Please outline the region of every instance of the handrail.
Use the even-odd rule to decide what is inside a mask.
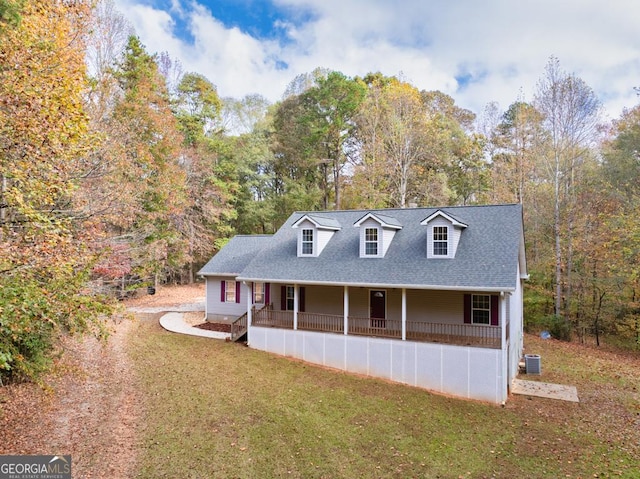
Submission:
[[[501,328],[497,326],[459,323],[435,323],[423,321],[406,320],[406,339],[411,341],[430,342],[493,348],[499,349],[501,345]],[[398,319],[359,317],[349,316],[347,334],[353,335],[402,339],[402,321]],[[340,315],[334,315],[315,313],[299,312],[297,326],[299,330],[335,333],[344,333],[344,317]],[[269,327],[287,329],[293,329],[293,311],[276,311],[271,309],[264,308],[254,313],[252,326]]]
[[[237,341],[241,337],[247,332],[247,320],[248,316],[246,312],[237,319],[231,323],[231,341]]]

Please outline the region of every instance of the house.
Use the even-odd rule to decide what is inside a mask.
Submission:
[[[382,378],[456,396],[500,403],[507,399],[510,385],[517,373],[523,347],[523,281],[527,278],[521,205],[515,205],[476,206],[346,211],[295,212],[273,236],[236,236],[199,273],[206,278],[206,318],[235,318],[235,336],[246,332],[249,347],[342,370]]]

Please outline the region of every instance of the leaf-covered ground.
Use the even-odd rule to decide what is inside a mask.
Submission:
[[[136,389],[129,357],[126,350],[127,336],[135,323],[135,319],[121,319],[112,324],[112,333],[105,344],[89,337],[84,339],[66,338],[63,345],[64,354],[56,360],[53,372],[45,378],[43,387],[33,384],[12,384],[0,389],[0,454],[72,454],[73,478],[120,478],[133,477],[135,473],[139,434],[142,419],[143,403]],[[127,306],[171,306],[192,302],[204,296],[203,285],[161,288],[155,296],[142,295],[127,302]],[[144,320],[156,321],[160,314],[139,315]]]

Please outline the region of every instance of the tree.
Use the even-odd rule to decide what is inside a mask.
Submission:
[[[46,366],[49,355],[54,352],[57,335],[63,332],[105,332],[101,314],[108,312],[104,299],[85,289],[94,257],[86,246],[93,241],[93,225],[78,206],[76,194],[87,157],[96,139],[89,134],[88,121],[83,108],[83,94],[86,84],[83,40],[90,2],[56,2],[32,0],[13,4],[20,19],[0,32],[0,246],[0,373],[8,372],[15,377],[36,377]]]
[[[112,131],[118,131],[118,141],[107,154],[111,155],[118,166],[112,180],[118,180],[119,188],[124,195],[129,195],[129,215],[124,218],[117,218],[111,229],[115,232],[124,233],[130,245],[134,261],[136,274],[143,278],[156,281],[183,264],[187,253],[187,241],[180,233],[178,223],[186,205],[185,174],[180,165],[182,138],[175,118],[171,110],[164,77],[160,73],[155,58],[147,53],[137,37],[130,36],[124,54],[114,73],[122,94],[115,104],[110,122]]]
[[[575,184],[579,179],[580,167],[596,137],[599,120],[600,104],[592,89],[586,85],[584,81],[571,74],[567,74],[560,69],[559,61],[553,56],[548,63],[544,75],[538,83],[534,104],[543,116],[543,124],[548,136],[545,160],[553,183],[554,199],[555,282],[555,315],[564,318],[563,296],[566,304],[570,296],[570,275],[572,267],[571,241],[573,236],[573,223],[572,208],[575,204]]]
[[[223,138],[220,126],[220,120],[223,104],[219,97],[215,86],[203,76],[195,73],[186,73],[175,88],[177,93],[173,103],[179,127],[184,136],[184,150],[181,162],[181,166],[186,175],[186,193],[188,200],[185,212],[179,220],[180,230],[188,242],[188,273],[189,281],[193,281],[195,276],[195,263],[204,264],[218,248],[221,242],[227,241],[232,232],[230,223],[237,217],[233,208],[239,187],[232,144],[232,140]]]
[[[222,103],[222,123],[226,132],[233,135],[238,135],[250,133],[266,117],[270,104],[266,98],[257,94],[250,94],[239,100],[232,98],[225,98]]]
[[[640,348],[640,261],[640,221],[637,214],[640,207],[640,105],[624,111],[621,116],[613,125],[613,136],[604,146],[602,173],[603,189],[606,193],[605,197],[613,206],[611,213],[606,219],[604,230],[608,241],[606,251],[606,266],[612,278],[620,286],[612,293],[612,300],[615,304],[616,332],[624,337],[632,338],[635,342],[636,348]]]
[[[493,132],[493,149],[492,160],[493,186],[495,198],[498,201],[525,203],[528,190],[532,187],[538,174],[538,144],[543,143],[544,134],[542,128],[542,116],[531,104],[521,101],[516,101],[510,105]]]
[[[343,73],[332,71],[325,77],[317,78],[317,85],[303,92],[301,100],[303,107],[302,115],[299,120],[305,125],[309,133],[304,140],[308,148],[315,150],[320,156],[315,158],[323,170],[324,209],[329,207],[329,184],[333,186],[334,209],[341,209],[341,196],[343,172],[349,158],[349,152],[352,146],[351,141],[356,126],[354,120],[365,94],[364,86],[356,80],[349,79]],[[329,180],[327,176],[327,170],[330,166]]]

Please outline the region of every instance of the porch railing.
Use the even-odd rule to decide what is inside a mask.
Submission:
[[[342,316],[312,313],[308,313],[298,313],[298,321],[297,323],[298,329],[305,330],[340,333],[344,332],[344,321]]]
[[[252,326],[273,327],[287,329],[293,329],[293,311],[279,311],[273,310],[271,304],[255,312],[252,318]]]
[[[422,321],[406,320],[406,340],[494,348],[501,348],[501,331],[500,327],[486,325],[437,323]],[[356,335],[402,339],[402,321],[397,319],[389,319],[358,317],[350,317],[348,319],[348,334]],[[344,333],[344,316],[313,313],[299,312],[297,324],[299,330],[306,330],[323,332]],[[275,311],[269,308],[264,308],[254,313],[252,325],[264,327],[273,327],[287,329],[293,329],[293,311]]]
[[[243,336],[247,331],[247,313],[245,313],[237,319],[231,323],[231,340],[235,342]]]

